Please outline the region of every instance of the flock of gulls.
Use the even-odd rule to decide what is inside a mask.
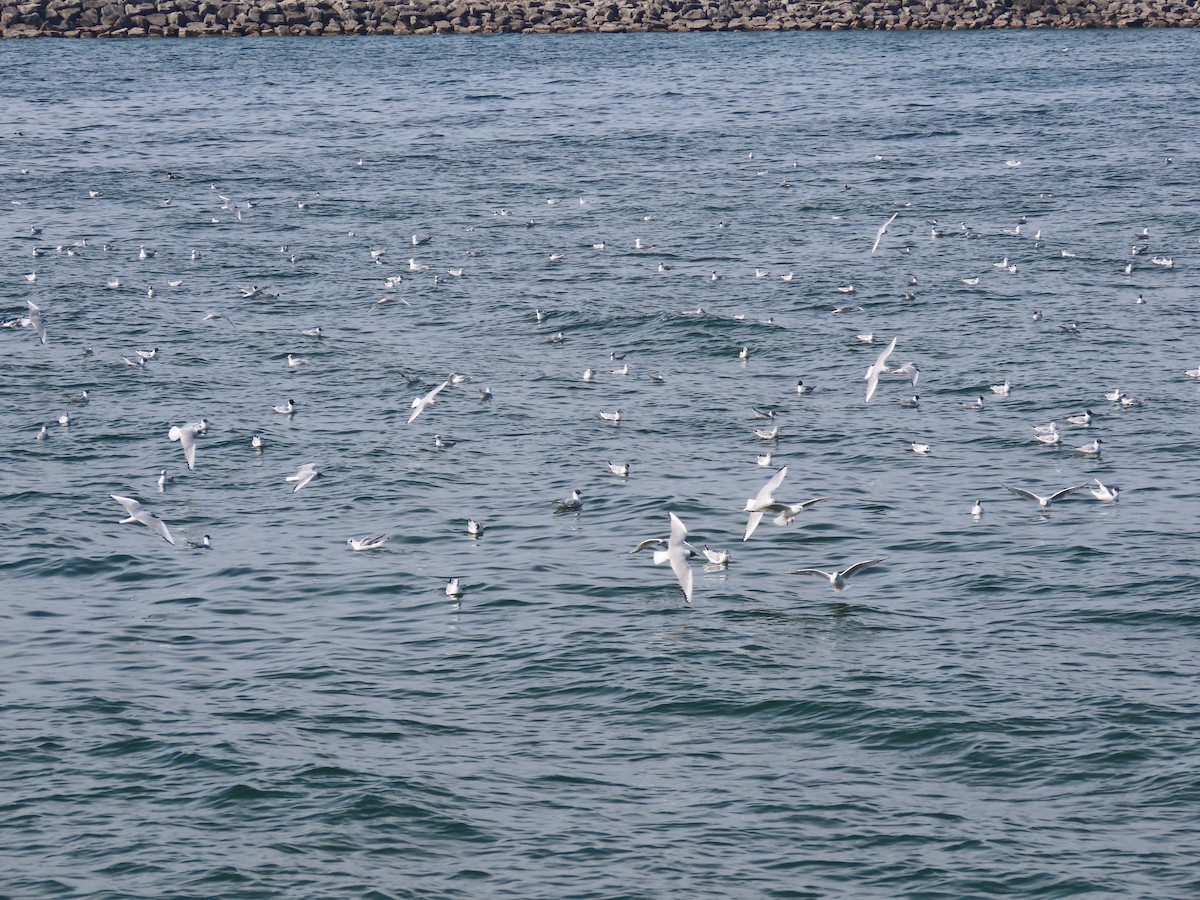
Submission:
[[[629,553],[651,550],[653,565],[668,564],[686,602],[691,603],[694,591],[693,559],[717,570],[731,565],[733,554],[729,548],[696,547],[688,541],[688,527],[675,511],[666,510],[667,536],[639,541]],[[437,283],[470,276],[464,268],[435,269],[418,258],[437,236],[414,234],[406,242],[407,263],[392,267],[387,249],[364,246],[363,261],[380,269],[380,287],[389,292],[362,311],[367,316],[383,308],[412,305],[400,293],[407,280],[422,279]],[[741,542],[751,541],[765,517],[784,528],[811,509],[832,499],[826,495],[798,501],[780,499],[789,467],[774,468],[770,448],[756,457],[759,467],[774,470],[754,496],[745,500]],[[861,404],[881,403],[877,395],[884,380],[906,383],[904,396],[891,401],[906,409],[919,408],[921,369],[915,361],[891,365],[902,343],[901,336],[857,333],[858,343],[883,345],[861,378]],[[1091,433],[1095,412],[1084,407],[1058,420],[1030,424],[1029,440],[1050,446],[1064,445],[1082,457],[1097,458],[1103,453],[1103,437],[1071,441],[1069,436]],[[909,247],[889,247],[892,232],[908,218],[909,234],[925,232],[930,241],[970,232],[965,224],[957,228],[922,219],[905,205],[883,216],[875,233],[862,236],[862,254],[908,253]],[[31,288],[63,256],[92,253],[128,260],[128,251],[79,239],[50,248],[41,244],[42,227],[35,223],[27,228],[35,266],[21,280]],[[1096,479],[1040,494],[1039,489],[1009,483],[1003,486],[1048,516],[1053,505],[1082,492],[1102,503],[1118,503],[1121,489]],[[4,329],[27,332],[38,347],[48,347],[57,340],[53,307],[27,298],[20,313],[3,322]],[[194,471],[210,422],[201,418],[170,426],[160,437],[165,447],[175,443],[188,471]],[[430,388],[410,398],[406,428],[421,419],[434,420],[449,388],[462,388],[470,376],[449,372]],[[177,543],[171,527],[136,497],[113,493],[110,499],[124,510],[119,524],[141,525],[169,544]],[[887,561],[886,555],[853,562],[839,561],[831,568],[802,567],[787,573],[824,579],[835,592],[845,590],[851,579]],[[249,200],[235,200],[213,185],[208,192],[214,223],[222,217],[251,222],[256,204]],[[768,448],[777,444],[780,432],[776,410],[754,407],[755,438]],[[292,473],[279,473],[279,483],[294,492],[312,488],[323,475],[315,462],[307,462]],[[1021,388],[999,377],[987,393],[961,405],[967,410],[979,410]],[[547,514],[581,514],[587,499],[578,488],[547,507]],[[351,552],[374,552],[388,544],[387,533],[345,537],[345,543]],[[170,348],[147,347],[121,357],[122,365],[135,368],[151,366]],[[1150,231],[1129,229],[1132,260],[1150,256]],[[775,276],[761,267],[738,273],[707,273],[713,283],[727,277],[794,279],[794,271]],[[857,290],[852,283],[831,289],[842,297],[830,313],[839,317],[863,310],[846,302]],[[606,376],[621,379],[632,372],[622,352],[612,351]],[[1024,233],[1027,223],[1022,216],[1003,233],[1030,238],[1032,247],[1043,248],[1042,232]],[[1115,388],[1105,393],[1105,401],[1127,409],[1142,402]],[[290,419],[303,406],[292,398],[279,398],[272,413]],[[278,295],[253,284],[241,290],[243,300],[275,299]],[[461,577],[449,577],[444,584],[445,595],[457,600],[466,591]],[[281,365],[294,372],[309,365],[310,360],[290,351]],[[469,517],[462,532],[476,540],[485,534],[486,524]],[[609,460],[605,464],[612,477],[629,478],[631,464]],[[621,409],[596,409],[599,420],[614,426],[622,421]],[[95,386],[64,398],[77,408],[91,402]],[[185,542],[195,551],[211,551],[214,545],[209,534]],[[935,447],[914,439],[907,450],[921,457],[935,454]],[[793,386],[797,398],[809,395],[820,388],[799,377]],[[259,454],[267,447],[261,434],[246,434],[245,444]],[[319,324],[298,331],[306,339],[319,341],[326,332]],[[994,263],[996,269],[1015,274],[1021,263],[1007,257]],[[541,328],[548,320],[546,310],[529,309],[531,325]],[[604,240],[579,251],[603,254],[615,247]],[[433,449],[448,450],[456,442],[434,433]],[[963,513],[978,519],[985,514],[982,497]],[[156,481],[160,492],[176,481],[164,468]],[[1173,269],[1172,258],[1153,254],[1150,264]],[[584,382],[594,381],[601,373],[589,366],[577,375]],[[51,426],[44,422],[31,440],[50,440]],[[546,344],[562,343],[570,336],[560,330],[543,339]],[[749,345],[736,349],[743,366],[754,352]],[[137,260],[154,258],[154,248],[139,246]],[[478,403],[492,400],[491,387],[478,388]],[[1057,326],[1064,333],[1078,332],[1078,323],[1067,321]],[[642,252],[655,249],[638,238],[632,249]],[[122,288],[119,276],[96,288]],[[664,383],[667,375],[649,372],[650,383]],[[969,288],[979,284],[980,275],[961,278]],[[1200,366],[1180,374],[1200,380]],[[561,264],[565,253],[553,253],[547,263]],[[223,313],[209,312],[204,321],[227,319]],[[68,412],[57,421],[64,429],[72,423]],[[1029,310],[1031,320],[1042,321],[1041,310]],[[168,280],[167,287],[180,288],[183,279]],[[494,212],[499,218],[514,215],[506,208]],[[148,300],[155,298],[154,286],[144,287]],[[553,197],[545,202],[552,207],[566,201]],[[704,315],[703,307],[679,313]],[[1020,161],[1008,160],[1006,168],[1019,168]],[[86,199],[95,200],[101,194],[92,190]],[[167,172],[166,179],[175,182],[180,176]],[[90,356],[92,349],[82,346],[79,353]],[[192,262],[205,251],[192,250]],[[412,376],[408,381],[413,387],[422,380]],[[300,214],[308,204],[295,203]]]

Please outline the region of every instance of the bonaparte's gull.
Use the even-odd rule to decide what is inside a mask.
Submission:
[[[1042,512],[1048,512],[1052,503],[1088,486],[1087,484],[1079,484],[1061,490],[1047,497],[1043,497],[1025,489],[1006,485],[1004,487],[1019,496],[1032,500],[1038,504]]]
[[[443,450],[451,448],[456,445],[457,441],[443,439],[440,434],[435,434],[433,438],[433,442],[435,450]]]
[[[619,423],[621,420],[621,411],[618,409],[611,413],[601,410],[599,414],[602,420],[613,423]]]
[[[622,477],[628,477],[630,470],[630,465],[628,462],[621,464],[615,464],[610,461],[607,464],[608,470],[614,475]]]
[[[744,509],[749,515],[746,529],[742,540],[747,541],[758,527],[764,514],[775,504],[774,494],[782,484],[787,474],[788,468],[785,466],[775,473],[772,477],[758,492],[756,496],[747,500]]]
[[[964,409],[971,410],[980,410],[984,408],[984,400],[983,396],[978,396],[976,400],[963,404]]]
[[[314,463],[306,463],[300,467],[295,475],[287,476],[285,482],[294,484],[293,493],[298,491],[306,486],[313,480],[321,475],[316,469]]]
[[[810,385],[806,385],[802,379],[797,381],[795,390],[798,395],[802,395],[812,393],[815,389]]]
[[[146,511],[136,499],[114,495],[109,496],[125,508],[128,518],[121,520],[120,524],[143,524],[162,537],[169,543],[174,544],[175,542],[165,522]]]
[[[89,391],[83,390],[82,392],[68,396],[68,402],[81,405],[87,404],[90,400],[90,396]]]
[[[296,410],[296,405],[292,399],[288,399],[285,404],[273,406],[274,411],[279,414],[287,416],[292,416]]]
[[[1075,452],[1082,455],[1094,457],[1100,455],[1102,442],[1101,438],[1097,438],[1088,444],[1080,446],[1074,448]]]
[[[26,301],[29,313],[29,319],[30,323],[34,328],[39,340],[44,347],[47,343],[46,328],[41,313],[40,308],[31,300]]]
[[[472,518],[468,518],[466,525],[466,529],[469,536],[474,537],[480,537],[484,534],[485,528],[480,522]]]
[[[914,394],[907,398],[903,398],[898,401],[899,407],[907,409],[914,409],[919,407],[920,403],[920,395]]]
[[[910,445],[909,450],[915,454],[920,455],[930,455],[932,451],[931,445],[914,441]]]
[[[693,573],[688,563],[689,549],[686,543],[687,529],[672,511],[669,515],[671,529],[666,550],[655,550],[654,561],[656,565],[664,561],[669,562],[683,592],[685,601],[690,604],[693,590]]]
[[[826,578],[834,590],[841,593],[846,587],[846,580],[855,574],[884,561],[890,557],[882,557],[858,562],[841,571],[828,572],[823,570],[811,569],[792,570],[786,574],[795,574],[817,576]]]
[[[886,361],[896,347],[898,337],[894,337],[888,346],[868,369],[864,377],[867,382],[866,398],[865,402],[869,403],[876,390],[880,376],[886,368]]]
[[[1008,396],[1012,385],[1007,379],[1001,384],[995,385],[991,385],[990,388],[993,393],[1000,396]]]
[[[1108,502],[1118,502],[1120,490],[1116,485],[1107,486],[1100,482],[1098,478],[1094,480],[1096,487],[1090,487],[1091,494],[1098,500]]]
[[[768,452],[765,454],[761,454],[756,457],[756,462],[759,467],[769,467],[772,462],[772,453]]]
[[[436,387],[423,396],[414,399],[411,404],[413,411],[405,424],[410,424],[414,421],[429,407],[435,404],[438,394],[451,384],[449,380],[445,380]]]
[[[1093,413],[1089,410],[1085,410],[1082,414],[1068,416],[1067,420],[1070,424],[1080,426],[1090,426],[1093,418]]]
[[[892,215],[878,230],[875,237],[871,251],[873,256],[877,251],[884,235],[888,233],[888,228],[898,216],[898,212]]]
[[[451,578],[447,580],[445,587],[445,594],[449,597],[456,599],[462,597],[464,592],[461,586],[459,578]]]
[[[359,538],[353,538],[347,539],[347,543],[353,551],[366,551],[379,548],[389,540],[391,536],[385,535],[376,535]]]
[[[181,444],[189,470],[195,470],[195,436],[203,431],[197,424],[191,423],[180,426],[172,426],[167,434],[170,441],[177,441]]]
[[[982,501],[977,499],[971,509],[970,514],[977,519],[981,517],[984,511]]]
[[[556,511],[563,512],[579,511],[582,507],[582,492],[574,488],[570,497],[556,502]]]
[[[594,370],[590,368],[586,368],[583,373],[582,380],[586,382],[591,382],[594,378]]]
[[[765,431],[758,429],[754,430],[755,435],[759,440],[768,441],[774,441],[778,439],[779,435],[779,426],[777,425],[769,430]]]
[[[703,551],[704,555],[709,565],[721,567],[727,567],[731,559],[731,553],[727,550],[715,551],[709,548],[708,545],[703,545]]]

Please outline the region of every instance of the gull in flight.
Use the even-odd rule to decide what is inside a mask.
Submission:
[[[915,387],[921,373],[919,369],[914,362],[909,362],[901,366],[894,369],[886,370],[886,374],[903,376],[909,378],[911,385]]]
[[[654,562],[657,566],[663,562],[669,562],[683,592],[685,601],[690,604],[693,590],[693,573],[688,562],[689,548],[686,542],[687,528],[672,511],[669,515],[671,529],[666,550],[654,550]]]
[[[814,569],[791,570],[787,574],[807,575],[823,577],[828,580],[834,591],[841,592],[846,588],[848,578],[866,569],[884,561],[890,557],[884,557],[866,560],[856,563],[843,570],[831,572]]]
[[[29,312],[29,322],[33,326],[40,341],[44,347],[47,343],[47,339],[45,325],[41,315],[40,308],[32,301],[28,300],[26,301]]]
[[[315,464],[307,463],[300,467],[295,475],[287,476],[285,482],[294,484],[293,493],[298,491],[306,486],[313,480],[322,474],[316,471]]]
[[[172,426],[167,434],[170,441],[177,441],[181,444],[189,470],[194,470],[196,449],[195,442],[196,436],[204,432],[207,428],[207,421],[202,419],[200,423],[191,423],[180,426]]]
[[[892,215],[877,231],[871,251],[872,256],[876,253],[881,243],[883,236],[888,233],[888,228],[898,216],[898,212]]]
[[[1041,512],[1048,513],[1052,503],[1088,486],[1084,483],[1063,489],[1047,497],[1042,497],[1030,491],[1004,484],[1004,487],[1020,497],[1024,497],[1038,503]]]
[[[865,376],[867,383],[866,397],[865,402],[869,403],[877,388],[879,377],[885,369],[887,360],[896,347],[898,338],[894,337],[887,348],[882,352],[875,362],[869,367]]]
[[[430,406],[434,405],[438,394],[446,388],[451,383],[448,379],[422,397],[414,398],[411,404],[413,411],[406,424],[410,424],[414,421]]]
[[[749,515],[746,529],[742,540],[747,541],[758,527],[766,511],[781,512],[791,508],[781,504],[776,504],[774,494],[779,489],[787,475],[788,468],[785,466],[775,473],[772,477],[758,492],[755,497],[747,500],[744,509]]]
[[[165,522],[145,511],[138,500],[117,495],[109,495],[113,499],[125,508],[128,518],[121,520],[120,524],[144,524],[169,543],[175,543]]]
[[[360,538],[353,538],[347,539],[347,544],[355,551],[367,551],[379,548],[389,540],[391,536],[385,535],[377,535]]]

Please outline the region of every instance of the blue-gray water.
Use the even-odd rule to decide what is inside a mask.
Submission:
[[[873,34],[3,43],[0,299],[6,320],[41,306],[49,345],[21,326],[0,332],[0,896],[25,897],[1194,897],[1200,727],[1196,480],[1200,353],[1196,34],[1138,33]],[[767,521],[743,544],[744,504],[766,481],[751,406],[779,410],[775,464],[790,467],[780,500],[832,497],[784,529]],[[667,511],[680,515],[695,542],[733,551],[728,570],[695,569],[695,601],[685,606],[670,569],[628,549],[668,530]],[[863,373],[892,335],[900,338],[892,363],[918,363],[920,409],[897,406],[915,388],[889,377],[865,406]],[[1124,489],[1116,505],[1079,491],[1042,516],[1005,483],[1047,493],[1096,478]],[[887,555],[840,594],[789,569],[834,566]],[[109,493],[137,497],[176,533],[175,547],[123,517]],[[409,427],[410,402],[453,371],[471,376]],[[191,474],[169,426],[209,419]],[[325,474],[298,494],[283,479],[310,461]],[[353,553],[345,540],[390,533],[382,551]],[[1040,446],[1033,425],[1062,425],[1062,447]],[[553,513],[573,487],[586,494],[580,514]],[[629,376],[611,376],[610,351],[628,352]],[[1115,387],[1142,403],[1123,409],[1102,397]],[[447,577],[463,579],[461,603],[444,596]],[[1096,413],[1090,429],[1064,424],[1086,408]],[[480,541],[465,536],[469,515],[488,526]],[[608,474],[606,461],[631,463],[628,480]],[[121,358],[160,347],[143,369]],[[1099,460],[1072,451],[1100,436]],[[900,213],[872,257],[875,230]],[[369,306],[389,293],[412,305]],[[253,284],[279,296],[241,298]],[[294,419],[271,411],[290,396]],[[186,548],[207,532],[212,551]]]

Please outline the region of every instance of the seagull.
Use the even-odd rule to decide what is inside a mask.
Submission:
[[[1042,320],[1042,314],[1040,310],[1035,310],[1031,316],[1031,321],[1037,322]]]
[[[436,402],[437,395],[449,385],[450,381],[446,380],[422,397],[414,398],[411,404],[413,411],[406,423],[410,424],[414,421],[430,406],[434,405]]]
[[[252,436],[251,444],[252,450],[261,451],[264,445],[261,436],[256,434],[257,435]]]
[[[60,426],[66,427],[70,425],[70,417],[66,414],[64,414],[59,416],[57,421]]]
[[[322,328],[319,326],[307,329],[301,329],[299,332],[300,335],[313,338],[321,338],[323,334]]]
[[[1096,437],[1091,443],[1073,448],[1075,452],[1085,456],[1096,457],[1101,454],[1101,448],[1102,440]]]
[[[920,395],[915,394],[907,398],[903,398],[898,401],[898,403],[901,408],[912,409],[918,408],[920,403]]]
[[[556,501],[556,512],[562,512],[579,511],[582,507],[582,493],[576,488],[568,499]]]
[[[992,385],[990,386],[990,390],[995,394],[1001,396],[1008,396],[1011,388],[1011,383],[1006,379],[1002,384]]]
[[[815,569],[790,570],[787,574],[809,575],[825,577],[836,592],[842,592],[846,587],[846,580],[855,574],[884,561],[890,557],[882,557],[859,562],[841,571],[828,572]]]
[[[773,520],[775,525],[784,526],[791,525],[800,513],[817,505],[829,501],[830,497],[819,497],[797,504],[784,504],[774,503],[766,510],[779,513]]]
[[[1200,365],[1195,368],[1190,370],[1186,370],[1184,373],[1185,377],[1200,379]],[[1119,396],[1115,399],[1119,400]],[[1120,392],[1113,392],[1116,393]]]
[[[1038,432],[1035,427],[1035,437],[1039,442],[1049,446],[1057,446],[1061,441],[1061,436],[1054,424],[1050,423],[1050,431]]]
[[[687,530],[683,523],[674,513],[670,511],[669,516],[671,528],[666,550],[654,550],[654,564],[669,563],[683,591],[685,601],[690,604],[693,590],[693,573],[688,563],[689,554],[686,542]]]
[[[619,409],[618,409],[611,413],[607,413],[601,410],[599,414],[601,419],[608,422],[617,423],[621,422],[621,414]]]
[[[1067,416],[1068,423],[1079,426],[1090,426],[1093,418],[1093,414],[1090,410],[1086,410],[1082,413],[1077,415]]]
[[[287,364],[290,369],[295,369],[308,364],[310,359],[298,357],[288,352],[287,359]]]
[[[1079,328],[1078,323],[1074,321],[1070,321],[1059,325],[1060,330],[1066,333],[1079,333]]]
[[[117,495],[109,495],[113,499],[125,508],[128,518],[121,520],[120,524],[144,524],[169,543],[175,543],[165,522],[145,511],[138,500]]]
[[[732,558],[729,550],[715,551],[709,548],[708,545],[704,545],[703,550],[704,555],[709,565],[719,567],[727,567]]]
[[[192,549],[205,550],[211,550],[212,548],[210,536],[205,534],[200,541],[187,540],[188,547]]]
[[[169,440],[180,442],[189,470],[194,470],[195,464],[195,436],[205,430],[197,423],[171,427],[168,433]],[[205,429],[208,422],[202,419]]]
[[[757,439],[767,441],[773,441],[777,439],[779,435],[779,426],[777,425],[768,431],[755,429],[754,432]]]
[[[846,294],[855,293],[855,288],[853,284],[849,284],[845,286],[839,286],[834,289],[840,293]]]
[[[810,385],[805,385],[804,381],[801,379],[797,381],[795,390],[798,395],[805,395],[813,392],[814,388]]]
[[[586,382],[591,382],[594,378],[595,373],[593,369],[589,368],[586,368],[582,376],[582,380]]]
[[[385,296],[371,305],[368,312],[372,312],[381,307],[387,305],[398,303],[408,306],[412,306],[407,300],[401,297]]]
[[[37,277],[36,271],[24,275],[25,280],[29,283],[36,283]]]
[[[457,441],[452,441],[444,440],[439,434],[435,434],[433,438],[433,442],[436,450],[441,450],[448,449],[456,445]]]
[[[408,270],[414,272],[423,272],[428,270],[429,266],[426,264],[419,263],[413,258],[409,258],[408,263]]]
[[[1107,400],[1112,402],[1119,403],[1125,395],[1123,393],[1120,389],[1113,389],[1110,391],[1105,392],[1104,397]],[[1200,377],[1200,366],[1195,371],[1197,374],[1191,377]],[[1192,373],[1184,373],[1190,375]]]
[[[464,593],[458,578],[451,578],[446,581],[445,592],[447,596],[456,599],[461,598]]]
[[[1087,484],[1079,484],[1061,490],[1047,497],[1042,497],[1030,491],[1008,485],[1003,486],[1017,495],[1034,501],[1039,504],[1040,510],[1044,513],[1048,512],[1051,504],[1087,486]]]
[[[974,518],[979,519],[982,515],[984,510],[983,508],[982,501],[977,499],[969,512]]]
[[[768,420],[773,419],[777,416],[777,412],[773,410],[762,410],[752,406],[752,413],[754,418],[760,420]]]
[[[277,405],[273,407],[274,411],[279,414],[288,416],[292,416],[295,412],[296,406],[292,399],[288,399],[284,405]]]
[[[747,346],[743,346],[738,353],[738,358],[743,361],[748,361],[750,354],[750,352]]]
[[[47,440],[49,436],[49,432],[47,426],[43,423],[35,439],[41,441]]]
[[[961,279],[962,283],[968,286],[977,286],[980,282],[980,277],[975,277],[973,278]]]
[[[166,470],[161,470],[158,479],[156,480],[156,484],[160,492],[165,491],[166,487],[174,483],[175,481],[175,477],[166,475]]]
[[[983,396],[978,396],[976,400],[968,403],[963,403],[963,408],[969,410],[979,410],[984,408],[984,400]]]
[[[144,360],[147,361],[154,359],[159,353],[159,348],[155,347],[149,351],[135,350],[135,353]]]
[[[485,530],[483,525],[478,521],[470,517],[467,521],[467,532],[470,537],[481,537],[484,533]]]
[[[353,538],[347,539],[346,543],[355,551],[367,551],[379,548],[389,540],[391,536],[385,535],[377,535],[360,538]]]
[[[493,394],[490,387],[486,387],[479,389],[479,401],[489,401],[493,399]]]
[[[895,369],[887,370],[887,374],[892,375],[899,375],[908,377],[912,386],[916,385],[921,373],[918,367],[913,362],[909,362]]]
[[[33,326],[40,341],[44,347],[47,343],[47,339],[45,325],[41,315],[40,307],[30,300],[26,301],[29,312],[29,322]]]
[[[78,394],[68,396],[68,402],[81,405],[89,403],[90,399],[89,391],[84,390]]]
[[[869,367],[865,376],[867,383],[866,397],[865,402],[869,403],[876,390],[880,374],[885,370],[887,359],[895,349],[898,338],[894,337],[887,348],[882,352],[875,362]]]
[[[786,466],[775,473],[772,477],[758,492],[755,497],[747,500],[744,509],[749,515],[747,526],[742,540],[747,541],[758,527],[765,512],[769,510],[775,503],[774,494],[779,489],[787,475],[788,470]]]
[[[610,461],[607,464],[608,470],[614,475],[621,477],[628,477],[630,470],[630,463],[615,464]]]
[[[285,481],[296,485],[293,489],[293,493],[298,491],[309,484],[314,479],[322,475],[317,471],[314,464],[308,463],[301,466],[295,475],[287,476]]]
[[[930,455],[932,450],[931,445],[913,441],[910,445],[909,450],[918,455]]]
[[[884,235],[888,233],[888,228],[898,216],[898,212],[892,215],[877,231],[871,251],[871,255],[874,255],[877,251]]]
[[[772,463],[772,453],[768,452],[766,454],[758,455],[756,458],[756,464],[761,467],[770,467]]]
[[[627,362],[621,367],[617,369],[611,370],[611,374],[621,376],[625,376],[629,374],[630,368]]]

